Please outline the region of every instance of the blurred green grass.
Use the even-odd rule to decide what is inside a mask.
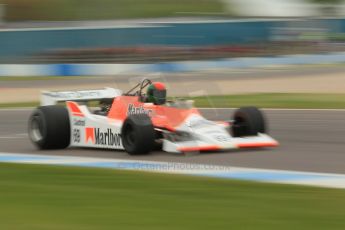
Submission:
[[[191,12],[183,14],[182,15],[183,16],[201,13],[218,13],[223,12],[223,3],[219,0],[175,0],[173,1],[165,0],[83,0],[1,0],[7,5],[6,10],[6,20],[12,21],[21,20],[100,20],[126,18],[143,18],[158,17],[181,16],[178,12]]]
[[[275,229],[345,229],[345,190],[270,184],[183,176],[112,170],[66,167],[8,164],[0,163],[0,229],[22,230],[77,229],[87,230],[102,229],[241,229],[262,229],[266,230]]]
[[[39,104],[39,102],[15,102],[11,103],[0,103],[0,108],[18,108],[33,107],[37,107]]]
[[[217,108],[237,108],[247,106],[256,106],[262,108],[279,108],[302,109],[345,109],[345,94],[322,94],[300,93],[260,93],[256,94],[225,95],[215,96],[189,97],[183,97],[186,99],[191,99],[195,101],[195,107],[208,108],[212,107]],[[40,104],[37,102],[18,102],[16,103],[0,103],[0,108],[30,107],[34,107]],[[98,106],[97,102],[92,102],[89,106]]]
[[[42,80],[46,81],[55,80],[70,80],[71,78],[72,77],[64,76],[0,76],[0,82],[3,81],[7,82],[24,81],[38,81]],[[73,76],[73,79],[79,79],[84,78],[86,77],[77,76]]]
[[[200,97],[196,97],[190,98],[194,100],[197,107],[216,107],[227,108],[232,107],[255,106],[263,108],[285,108],[308,109],[345,109],[345,94],[330,94],[296,93],[260,93],[256,94],[230,95],[214,96]]]

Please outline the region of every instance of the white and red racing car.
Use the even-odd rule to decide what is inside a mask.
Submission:
[[[166,101],[166,91],[163,84],[145,79],[127,93],[122,93],[121,90],[109,88],[94,90],[55,92],[43,92],[41,98],[41,105],[31,115],[29,121],[29,136],[32,142],[40,149],[60,149],[68,147],[85,147],[124,150],[130,154],[146,154],[160,146],[163,151],[178,153],[201,151],[212,151],[245,148],[276,147],[278,142],[266,134],[265,121],[262,113],[256,107],[244,107],[235,111],[232,120],[226,121],[213,121],[205,119],[198,110],[192,106],[192,101],[181,100],[171,101]],[[100,100],[100,108],[95,110],[87,106],[87,102]],[[147,87],[147,94],[143,93],[143,89]],[[62,101],[66,105],[60,105]]]

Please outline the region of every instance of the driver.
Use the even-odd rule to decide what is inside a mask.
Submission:
[[[100,109],[95,111],[94,113],[98,115],[102,115],[104,116],[108,115],[109,112],[113,102],[114,98],[104,98],[100,100],[99,105]]]
[[[147,102],[153,103],[156,105],[160,105],[165,104],[166,100],[166,88],[164,84],[160,82],[154,82],[148,87],[147,92]]]

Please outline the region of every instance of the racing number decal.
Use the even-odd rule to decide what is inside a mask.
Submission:
[[[80,130],[78,129],[73,129],[73,142],[76,143],[80,143]]]

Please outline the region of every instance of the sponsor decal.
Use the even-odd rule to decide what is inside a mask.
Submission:
[[[213,135],[213,139],[214,137],[217,141],[222,142],[227,142],[231,141],[231,138],[225,135],[219,134],[217,135]]]
[[[127,111],[127,115],[140,114],[148,114],[146,115],[151,116],[153,114],[153,110],[149,109],[145,109],[142,105],[140,106],[136,106],[132,104],[129,104],[128,107]]]
[[[106,131],[102,131],[100,128],[86,127],[85,130],[86,135],[85,138],[86,143],[88,143],[90,140],[93,144],[97,145],[108,146],[121,146],[121,134],[117,133],[114,133],[109,127]]]
[[[73,121],[73,125],[76,126],[85,126],[85,120],[83,119],[78,118],[74,118]]]

